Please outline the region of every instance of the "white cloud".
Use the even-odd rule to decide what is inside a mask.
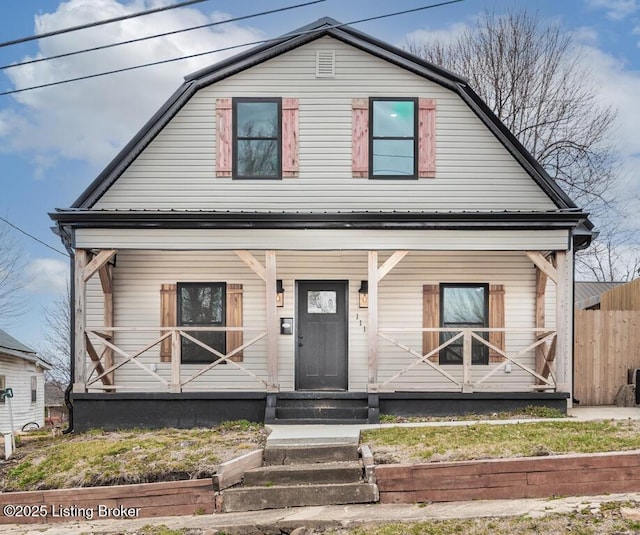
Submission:
[[[181,83],[184,75],[209,65],[237,52],[233,50],[225,52],[103,77],[15,94],[15,101],[20,104],[20,114],[0,109],[0,138],[5,150],[36,152],[48,166],[59,157],[77,159],[98,165],[105,164],[133,135]],[[255,29],[232,23],[55,60],[42,62],[4,71],[17,89],[208,51],[262,39],[263,35]],[[229,17],[220,13],[205,14],[194,8],[182,8],[40,40],[37,57],[47,57],[68,52],[209,23]],[[60,4],[56,12],[35,16],[35,32],[40,33],[131,13],[155,6],[155,2],[139,0],[125,5],[117,0],[70,0]]]
[[[26,271],[26,275],[29,282],[26,289],[33,293],[44,293],[57,295],[66,291],[69,274],[69,263],[64,261],[48,258],[39,258],[31,261],[27,266]]]
[[[464,33],[470,30],[469,26],[464,23],[455,23],[444,29],[421,29],[408,33],[405,37],[405,43],[427,43],[436,41],[444,45],[450,44],[454,42]]]
[[[637,12],[640,8],[639,0],[586,0],[588,7],[595,9],[603,9],[607,10],[607,17],[613,20],[621,20]]]

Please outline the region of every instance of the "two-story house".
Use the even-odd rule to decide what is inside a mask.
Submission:
[[[592,224],[460,77],[328,17],[188,76],[183,84],[71,206],[51,214],[63,239],[74,252],[73,402],[75,427],[178,426],[210,425],[223,420],[243,418],[263,421],[377,421],[379,414],[451,414],[505,409],[537,404],[566,408],[572,392],[573,252],[590,244]]]

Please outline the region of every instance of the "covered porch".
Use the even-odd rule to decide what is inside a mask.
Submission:
[[[301,313],[300,283],[307,281],[342,281],[345,285],[347,378],[345,388],[329,389],[339,394],[368,400],[369,418],[375,420],[378,411],[418,412],[428,405],[452,408],[451,399],[477,407],[508,406],[514,400],[529,404],[546,399],[565,406],[571,387],[571,351],[572,253],[548,237],[543,249],[521,248],[529,244],[523,238],[506,250],[491,250],[488,243],[471,250],[459,250],[454,240],[444,247],[444,237],[415,249],[367,249],[366,241],[351,249],[325,249],[327,242],[310,240],[304,249],[268,249],[162,250],[154,248],[76,248],[74,276],[74,399],[79,400],[99,399],[115,405],[118,399],[191,399],[202,396],[242,405],[241,399],[264,405],[264,415],[285,397],[327,397],[325,389],[309,390],[299,385],[298,319]],[[226,325],[212,327],[186,325],[162,319],[162,292],[145,291],[144,263],[162,284],[205,279],[201,273],[185,271],[182,263],[193,257],[207,265],[207,280],[226,280]],[[441,304],[433,288],[453,283],[485,285],[491,304],[486,325],[447,327],[440,322]],[[211,356],[208,362],[184,363],[182,354],[185,341]],[[204,342],[201,333],[221,333],[226,342],[223,348]],[[136,298],[127,292],[140,292],[140,301],[150,302],[134,311]],[[459,362],[444,362],[442,355],[449,349]],[[151,304],[151,293],[159,296],[159,305]],[[176,294],[167,294],[176,307]]]

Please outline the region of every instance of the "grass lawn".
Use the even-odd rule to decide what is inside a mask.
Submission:
[[[640,449],[640,421],[631,420],[621,421],[600,421],[580,422],[568,421],[521,423],[504,425],[482,424],[452,427],[396,427],[365,431],[361,436],[361,442],[370,445],[377,463],[450,461],[551,455],[555,454],[604,452]]]
[[[89,486],[98,486],[188,479],[211,476],[219,464],[247,452],[264,446],[266,435],[263,426],[243,421],[225,423],[215,428],[183,430],[173,429],[107,432],[98,430],[82,433],[54,437],[47,431],[29,433],[21,436],[20,444],[14,458],[0,465],[0,487],[2,491],[37,490]]]

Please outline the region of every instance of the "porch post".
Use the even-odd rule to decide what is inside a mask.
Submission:
[[[572,345],[573,337],[572,329],[573,297],[572,277],[573,271],[573,255],[571,250],[556,252],[556,268],[558,273],[556,305],[557,351],[557,359],[556,374],[559,387],[568,392],[572,392],[572,361],[573,349]]]
[[[368,254],[368,351],[368,381],[370,391],[373,387],[377,391],[378,375],[378,251],[369,251]]]
[[[473,339],[470,330],[465,329],[463,336],[463,378],[462,393],[473,393],[472,372],[472,343]]]
[[[276,290],[276,255],[275,251],[269,250],[265,252],[265,265],[266,301],[267,345],[268,377],[269,388],[278,390],[278,353],[277,349],[278,337]]]
[[[169,386],[169,391],[172,393],[181,393],[181,349],[182,345],[180,332],[175,328],[171,333],[171,378]]]
[[[84,271],[87,264],[88,252],[82,249],[75,250],[74,271],[74,294],[75,298],[74,309],[74,367],[75,371],[73,388],[73,392],[78,393],[84,393],[86,390],[86,362],[87,348],[85,336],[86,336],[86,283],[84,279]]]
[[[540,268],[536,266],[536,303],[535,326],[537,328],[544,328],[546,324],[545,319],[546,291],[548,277]],[[545,344],[536,347],[536,362],[535,371],[540,374],[543,374],[546,362],[546,357]],[[542,383],[539,379],[536,383],[540,384]]]

